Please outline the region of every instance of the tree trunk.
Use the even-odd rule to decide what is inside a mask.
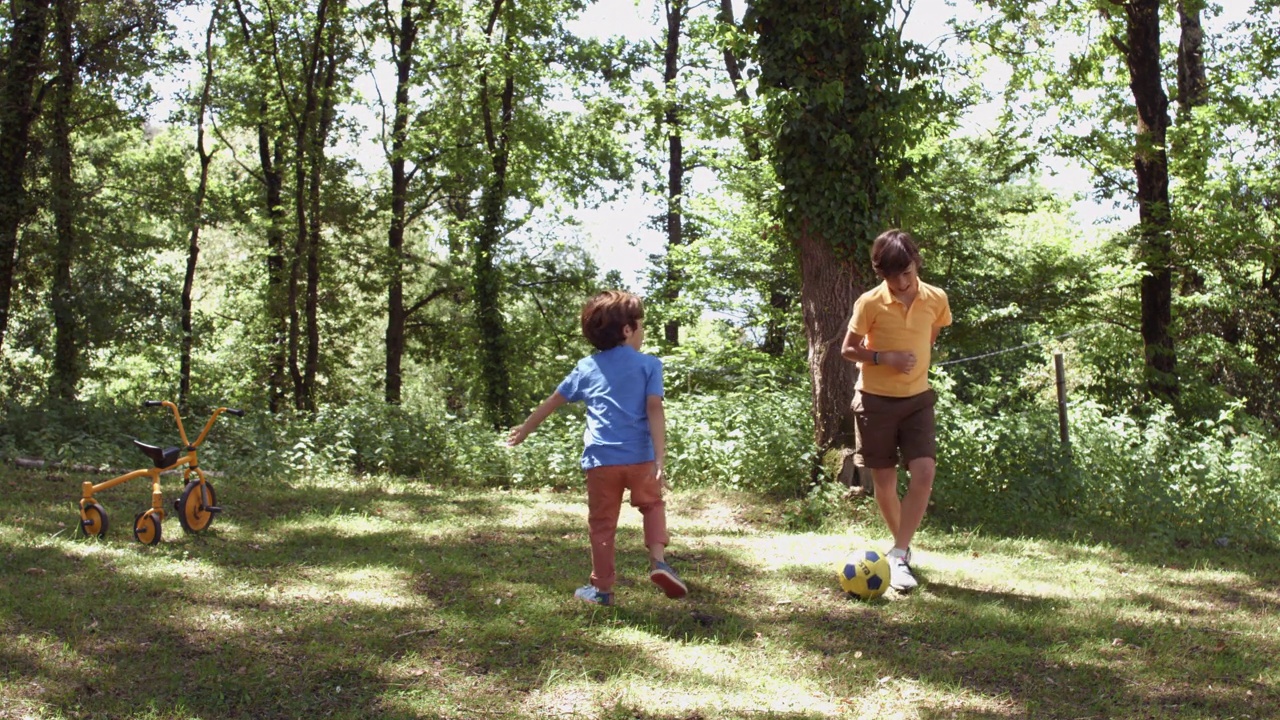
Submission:
[[[390,274],[388,289],[388,315],[385,339],[386,362],[385,373],[385,401],[390,404],[400,404],[402,391],[402,361],[405,345],[406,314],[403,293],[404,253],[403,249],[409,179],[407,174],[405,157],[410,109],[410,85],[415,47],[418,31],[418,19],[415,14],[416,4],[413,0],[403,0],[401,8],[401,21],[398,36],[392,39],[396,52],[397,80],[390,163],[391,183],[390,193],[391,213],[388,235]]]
[[[77,192],[74,179],[71,133],[72,113],[78,73],[74,55],[74,28],[77,11],[76,0],[56,0],[54,26],[57,75],[52,94],[50,151],[50,202],[55,234],[55,244],[52,260],[51,307],[55,334],[50,391],[51,397],[69,401],[75,399],[79,380],[78,312],[72,269],[77,248],[75,224]]]
[[[1204,34],[1200,17],[1203,0],[1179,0],[1180,35],[1178,53],[1178,81],[1177,90],[1178,110],[1176,120],[1180,126],[1191,123],[1194,108],[1208,103],[1208,83],[1203,57]],[[1180,159],[1185,170],[1184,182],[1203,183],[1206,177],[1211,141],[1200,132],[1193,138],[1194,125],[1183,136],[1183,142],[1170,146],[1174,157]],[[1200,243],[1182,231],[1178,242],[1179,271],[1181,275],[1180,292],[1184,296],[1204,292],[1207,281],[1195,262],[1194,249]]]
[[[751,100],[743,74],[744,64],[735,54],[727,43],[722,52],[726,70],[734,89],[735,97],[744,108],[751,106]],[[747,156],[753,162],[762,159],[763,153],[755,129],[750,127],[744,127],[742,139]],[[733,28],[738,28],[733,9],[732,0],[720,0],[717,21]]]
[[[798,245],[802,280],[801,299],[804,326],[809,349],[808,356],[814,419],[814,440],[820,452],[853,446],[853,439],[848,418],[857,376],[856,367],[843,359],[840,351],[855,300],[866,288],[855,263],[851,259],[841,257],[828,240],[801,229],[795,238]]]
[[[513,119],[514,103],[514,78],[508,71],[504,76],[496,120],[490,92],[490,76],[487,68],[480,78],[479,96],[487,148],[491,164],[491,175],[482,192],[480,224],[472,257],[474,300],[481,347],[482,381],[487,417],[495,428],[502,428],[515,422],[506,348],[508,344],[504,319],[501,310],[501,281],[496,257],[505,218],[507,169],[510,157],[508,133]],[[492,39],[505,0],[494,0],[485,34]],[[511,40],[509,34],[505,42],[509,44]]]
[[[204,207],[208,186],[208,175],[212,157],[205,147],[205,116],[209,102],[213,75],[213,34],[217,20],[217,13],[213,12],[206,33],[205,56],[205,72],[197,112],[197,126],[196,149],[200,165],[200,173],[195,196],[189,241],[187,261],[181,300],[181,317],[182,333],[180,355],[180,383],[178,405],[183,410],[188,409],[191,389],[192,355],[194,340],[193,317],[193,289],[199,254],[199,242],[203,219]]]
[[[307,343],[304,370],[304,384],[307,390],[305,408],[309,413],[316,410],[316,379],[318,374],[320,341],[319,326],[319,290],[321,282],[321,262],[323,243],[321,213],[324,170],[327,164],[326,149],[336,112],[334,94],[338,62],[336,55],[337,28],[331,27],[328,33],[325,70],[319,96],[318,120],[311,146],[310,169],[308,181],[308,189],[310,210],[308,224],[306,298],[305,306]]]
[[[289,368],[293,383],[295,409],[311,413],[315,408],[314,388],[318,345],[319,217],[318,213],[319,173],[322,167],[324,140],[321,136],[323,91],[321,75],[324,70],[325,39],[330,20],[331,2],[320,0],[315,13],[315,23],[304,68],[302,110],[294,119],[294,146],[296,162],[294,169],[294,249],[290,264],[288,297],[290,325],[288,340]]]
[[[285,407],[288,383],[287,342],[289,334],[289,288],[286,255],[285,215],[283,192],[283,141],[278,138],[273,142],[265,119],[259,121],[258,132],[259,158],[263,173],[264,195],[268,225],[266,232],[266,268],[267,272],[266,311],[270,324],[271,340],[268,351],[268,406],[273,414],[281,412]],[[264,119],[267,115],[268,105],[264,100],[261,111]]]
[[[1172,322],[1172,231],[1166,139],[1169,124],[1168,99],[1163,87],[1160,57],[1159,0],[1132,0],[1125,6],[1127,21],[1126,57],[1138,116],[1135,158],[1140,226],[1138,259],[1145,265],[1146,272],[1141,281],[1141,329],[1145,350],[1147,392],[1150,396],[1168,401],[1175,400],[1179,391],[1176,369],[1176,355],[1170,327]]]
[[[1178,97],[1180,119],[1189,116],[1193,108],[1206,105],[1208,98],[1208,82],[1203,56],[1204,34],[1201,19],[1203,0],[1179,0],[1178,7],[1180,22],[1180,35],[1178,57]]]
[[[291,326],[290,315],[291,306],[285,230],[287,222],[283,194],[284,139],[274,136],[270,118],[272,108],[265,94],[259,102],[257,124],[258,155],[262,174],[264,208],[268,223],[266,231],[266,269],[265,312],[268,319],[270,336],[267,343],[268,407],[273,414],[281,412],[285,406],[289,381],[287,349]],[[236,0],[234,4],[245,44],[256,64],[260,61],[252,50],[254,45],[252,25],[240,1]]]
[[[663,120],[668,140],[667,214],[666,219],[667,247],[665,280],[663,296],[671,313],[680,297],[683,275],[671,254],[684,244],[682,214],[684,172],[680,114],[677,82],[679,70],[681,32],[686,10],[685,0],[667,0],[665,6],[667,29],[664,56],[664,84],[666,107]],[[664,336],[667,343],[674,346],[679,344],[679,321],[673,317],[665,321]]]
[[[0,81],[0,351],[2,351],[10,313],[19,228],[26,210],[27,198],[24,180],[29,148],[30,128],[37,114],[35,96],[41,67],[48,20],[49,0],[12,0],[10,4],[8,42],[5,51],[6,61]]]
[[[781,357],[785,352],[788,333],[788,318],[793,309],[794,298],[790,285],[780,266],[780,260],[774,268],[775,275],[769,287],[769,309],[765,327],[765,337],[760,350],[773,357]]]

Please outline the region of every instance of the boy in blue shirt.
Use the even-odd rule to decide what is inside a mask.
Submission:
[[[586,476],[592,560],[591,583],[575,591],[575,597],[595,604],[612,605],[615,576],[615,539],[623,492],[630,490],[630,503],[642,513],[644,540],[650,556],[650,578],[671,599],[684,597],[689,590],[665,560],[664,551],[668,541],[664,503],[665,415],[663,405],[663,369],[661,359],[639,352],[644,337],[642,301],[633,294],[610,290],[594,296],[580,313],[583,335],[599,351],[579,361],[555,392],[538,406],[521,425],[511,429],[507,444],[516,447],[562,404],[581,401],[586,404],[587,418],[581,464]]]

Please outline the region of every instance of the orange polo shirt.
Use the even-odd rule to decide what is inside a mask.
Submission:
[[[929,389],[928,376],[933,329],[951,325],[952,317],[945,291],[919,280],[917,295],[909,309],[896,299],[885,282],[862,294],[855,303],[854,310],[848,326],[850,331],[865,338],[866,347],[874,351],[914,351],[917,363],[910,374],[904,374],[889,366],[862,362],[856,388],[872,394],[893,397],[911,397]]]

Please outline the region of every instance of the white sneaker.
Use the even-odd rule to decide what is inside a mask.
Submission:
[[[890,588],[902,593],[908,592],[917,587],[918,583],[911,570],[906,558],[890,554],[887,558],[890,566]]]

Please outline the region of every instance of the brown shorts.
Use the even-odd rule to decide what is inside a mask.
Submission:
[[[900,457],[903,465],[915,459],[925,457],[936,459],[935,405],[936,393],[931,389],[913,396],[902,398],[877,395],[856,391],[852,405],[855,422],[855,462],[858,466],[875,469],[897,467]]]

